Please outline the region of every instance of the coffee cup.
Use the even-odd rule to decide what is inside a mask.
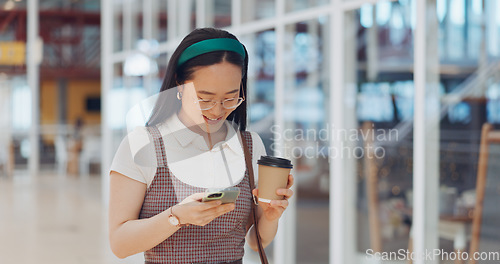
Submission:
[[[290,160],[282,158],[267,156],[262,156],[257,162],[259,167],[258,172],[258,187],[259,191],[258,196],[258,202],[264,202],[269,203],[273,200],[280,200],[284,199],[284,195],[277,195],[276,192],[277,189],[286,188],[288,181],[288,176],[293,166]]]

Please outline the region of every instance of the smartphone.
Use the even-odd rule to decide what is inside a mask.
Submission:
[[[230,188],[218,189],[208,189],[203,199],[202,198],[202,202],[206,202],[219,200],[223,203],[221,204],[231,203],[235,203],[240,192],[240,189],[237,187],[228,187]]]

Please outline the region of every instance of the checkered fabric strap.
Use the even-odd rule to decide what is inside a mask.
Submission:
[[[158,167],[166,167],[167,165],[164,143],[162,136],[159,130],[156,126],[148,126],[147,129],[152,137],[154,145],[157,162]]]
[[[252,205],[252,210],[251,212],[258,246],[260,259],[262,264],[268,264],[268,260],[263,246],[262,245],[262,240],[258,228],[257,209],[258,209],[255,198],[252,193],[253,200]],[[252,161],[248,145],[246,140],[242,140],[245,157],[246,166],[249,174],[250,190],[251,192],[254,188],[255,190],[254,175]],[[251,139],[251,136],[249,132],[245,131],[244,133]]]

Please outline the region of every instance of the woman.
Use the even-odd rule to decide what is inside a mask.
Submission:
[[[262,141],[256,133],[246,132],[246,106],[248,54],[244,46],[231,34],[225,31],[211,28],[196,29],[185,37],[171,57],[157,103],[146,127],[134,129],[122,142],[111,165],[110,182],[109,232],[111,247],[115,255],[122,258],[144,251],[146,263],[240,263],[244,253],[245,236],[252,250],[259,250],[250,215],[252,195],[258,196],[258,189],[250,190],[248,173],[240,140],[246,140],[251,151],[254,170],[257,178],[256,161],[265,151]],[[257,215],[263,247],[269,245],[276,233],[279,219],[288,205],[288,200],[292,195],[293,178],[290,174],[287,188],[277,190],[277,195],[283,195],[285,199],[260,204]],[[218,201],[202,202],[205,189],[214,187],[221,188],[237,186],[241,191],[235,203],[222,204]],[[152,144],[136,144],[151,140]]]

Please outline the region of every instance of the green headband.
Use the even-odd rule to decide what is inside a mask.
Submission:
[[[237,40],[229,38],[215,38],[213,39],[209,39],[201,41],[191,45],[183,51],[178,61],[177,66],[181,66],[183,64],[187,61],[197,56],[207,53],[215,51],[232,51],[238,53],[244,60],[245,56],[245,50],[242,44]]]

